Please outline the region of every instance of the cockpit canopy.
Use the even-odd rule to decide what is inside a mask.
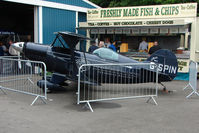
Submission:
[[[100,49],[96,49],[94,52],[93,50],[93,54],[97,55],[102,58],[105,59],[118,61],[119,57],[119,54],[112,50],[107,48],[99,48]]]

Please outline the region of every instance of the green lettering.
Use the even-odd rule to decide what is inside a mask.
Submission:
[[[123,17],[126,17],[127,15],[128,9],[123,9]]]
[[[176,9],[176,13],[174,14],[178,15],[179,13],[179,6],[177,6]]]
[[[104,12],[104,10],[101,10],[101,16],[99,17],[103,18]]]
[[[122,9],[119,9],[119,12],[118,17],[122,17],[121,16]]]
[[[143,12],[145,11],[143,11],[144,9],[145,8],[141,8],[140,16],[143,16]]]
[[[132,13],[130,8],[129,11],[128,16],[132,16]]]

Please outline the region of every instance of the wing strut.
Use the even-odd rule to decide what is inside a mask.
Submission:
[[[87,61],[85,53],[86,49],[82,47],[84,46],[81,45],[81,48],[83,51],[85,62],[87,65]],[[81,42],[81,41],[80,40],[80,42]]]

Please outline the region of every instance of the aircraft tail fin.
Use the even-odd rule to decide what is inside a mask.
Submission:
[[[159,50],[153,53],[147,60],[148,61],[153,62],[157,64],[158,70],[161,76],[159,77],[159,81],[169,81],[173,80],[176,76],[178,71],[178,64],[177,59],[174,53],[169,50],[165,49],[160,49],[162,50]],[[149,69],[153,69],[155,68],[151,68]]]

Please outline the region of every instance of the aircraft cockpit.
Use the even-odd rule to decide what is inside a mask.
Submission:
[[[96,49],[94,52],[93,50],[93,54],[94,54],[104,59],[113,60],[118,61],[119,59],[119,54],[112,50],[107,48],[100,48]]]

